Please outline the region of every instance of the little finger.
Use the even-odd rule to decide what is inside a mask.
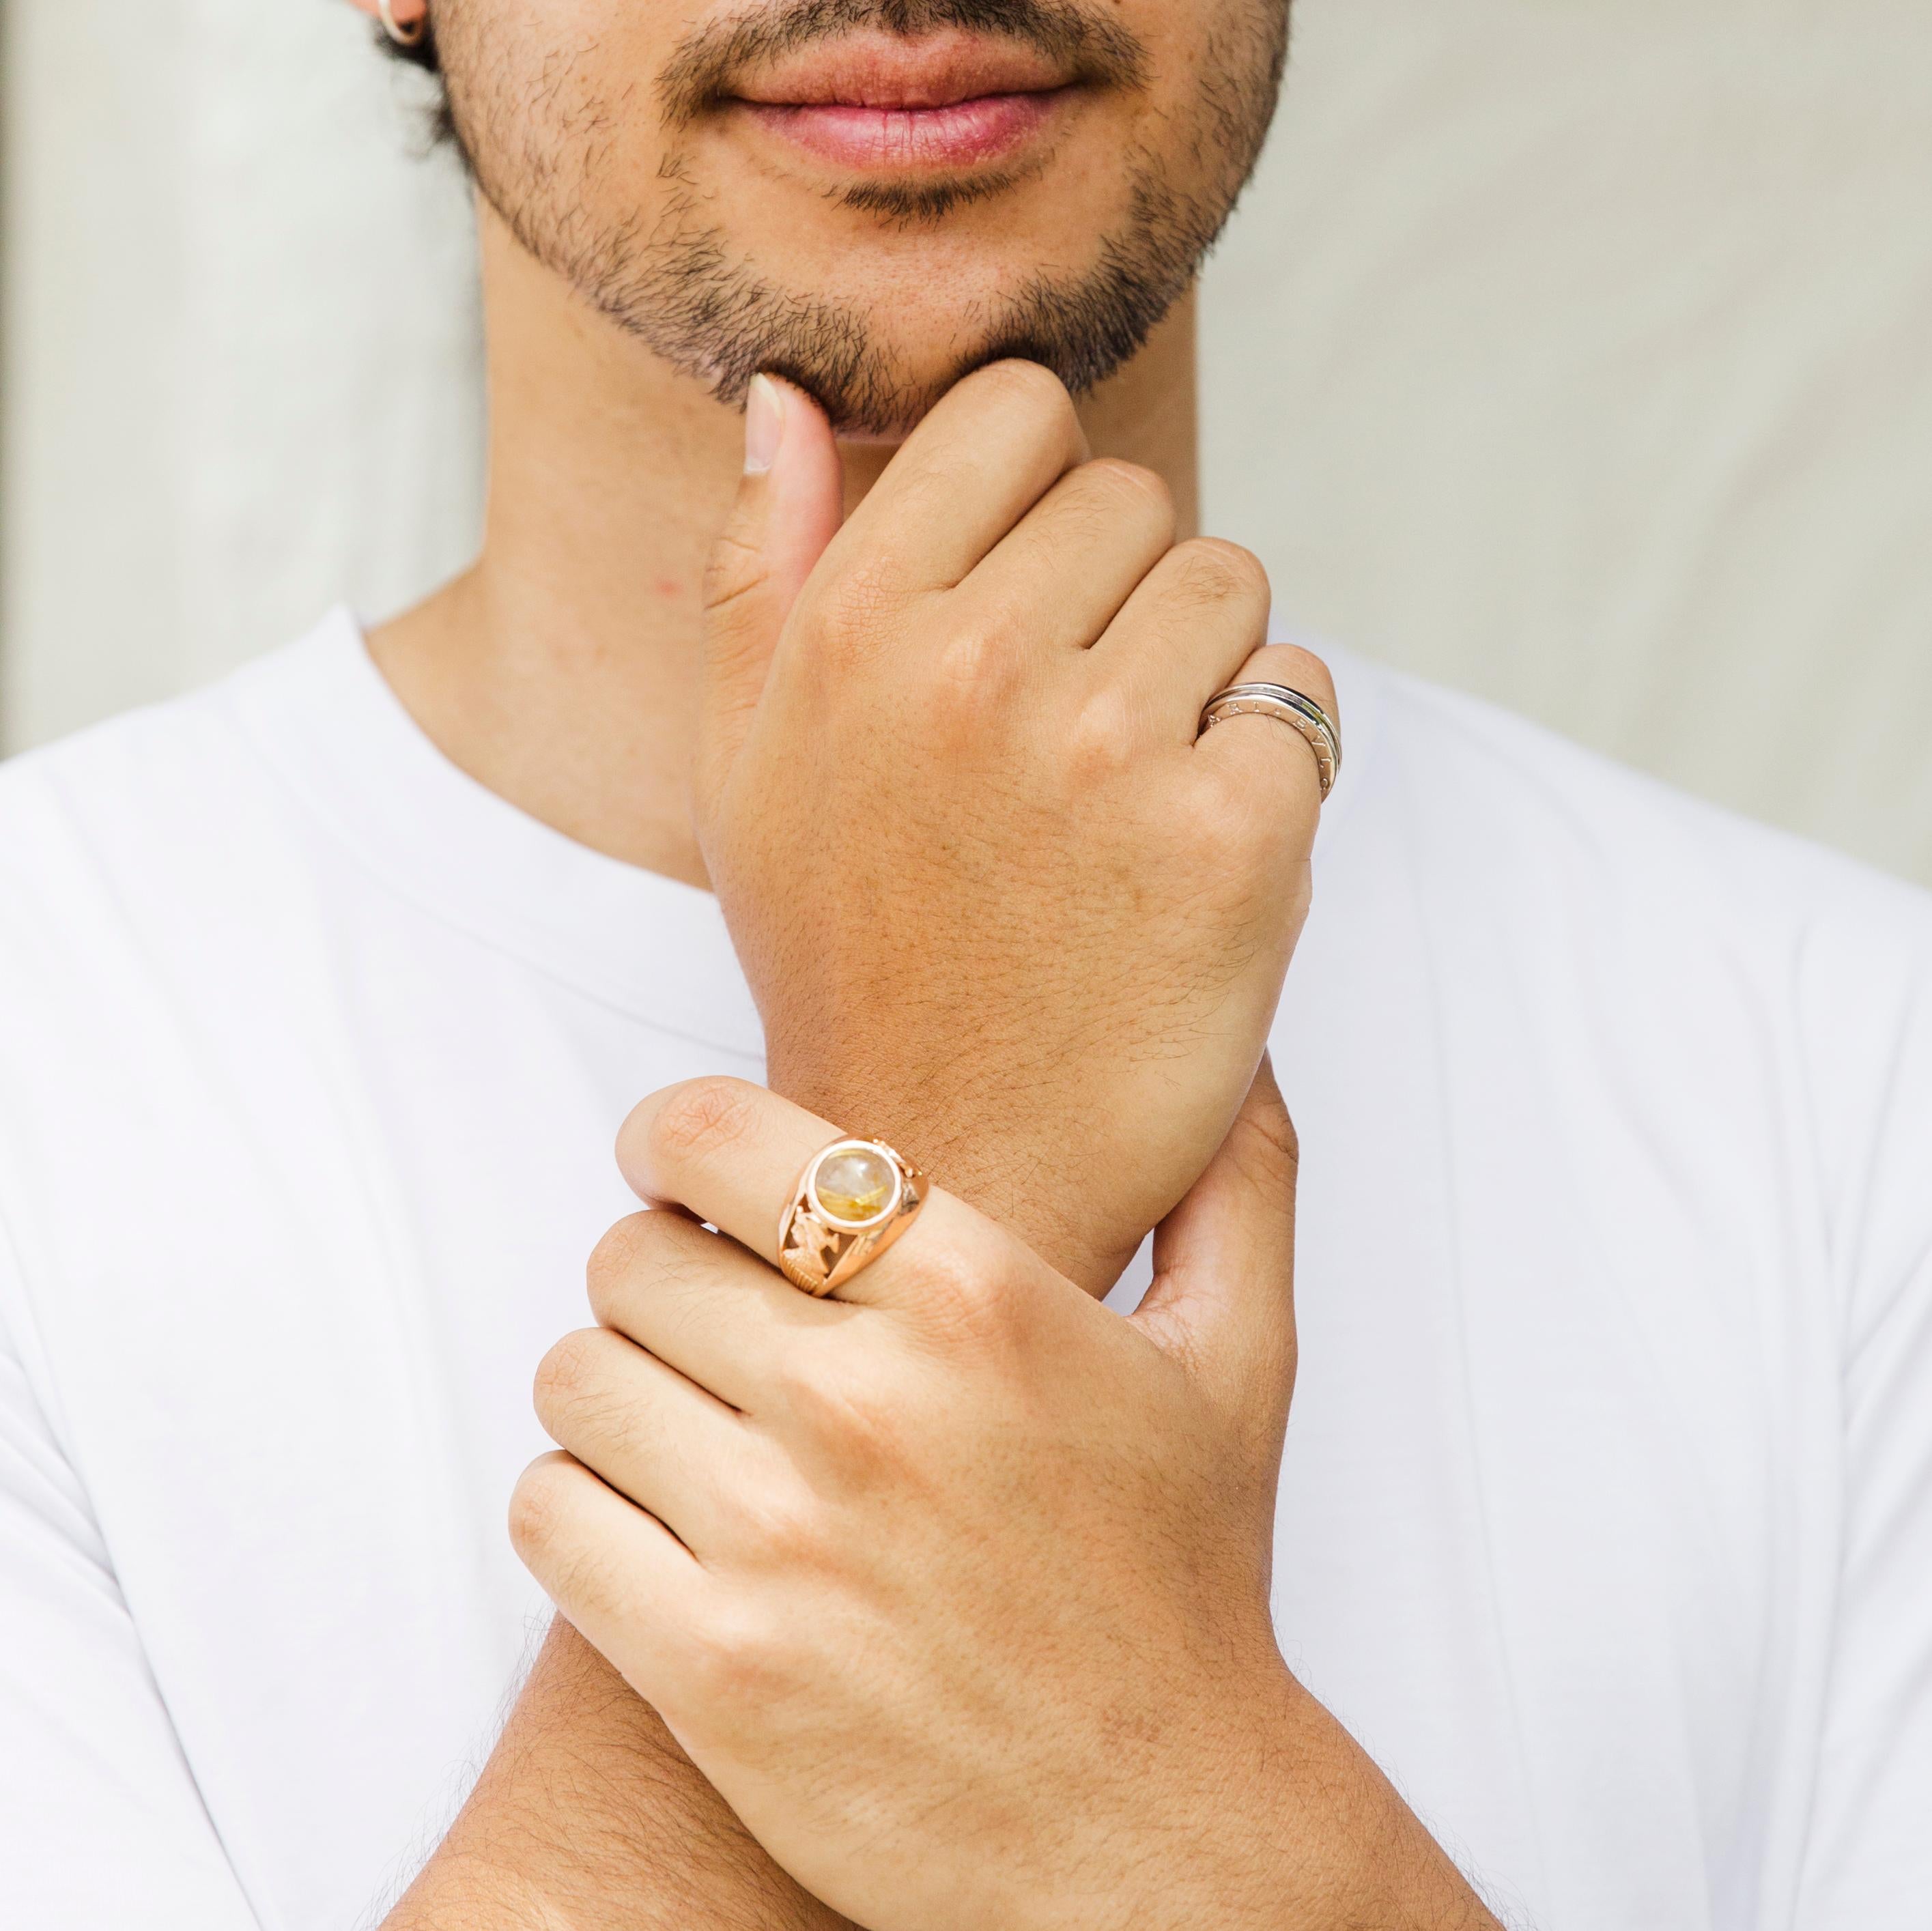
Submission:
[[[661,1707],[674,1660],[688,1649],[690,1632],[706,1627],[713,1589],[706,1571],[662,1523],[634,1507],[566,1453],[552,1453],[532,1464],[518,1483],[509,1510],[510,1535],[517,1554],[564,1617],[622,1673],[640,1696]]]
[[[750,1480],[758,1440],[733,1410],[623,1336],[601,1327],[568,1335],[547,1354],[535,1379],[535,1404],[538,1419],[552,1439],[605,1483],[661,1522],[701,1560],[724,1540],[732,1494]]]
[[[1195,755],[1283,798],[1290,806],[1307,806],[1312,838],[1313,811],[1324,797],[1322,758],[1340,752],[1340,718],[1332,677],[1322,660],[1297,646],[1270,645],[1254,652],[1225,681],[1226,684],[1267,683],[1286,687],[1315,703],[1326,717],[1334,733],[1332,746],[1319,730],[1268,715],[1240,715],[1225,717],[1196,736]],[[1330,762],[1330,777],[1339,771],[1339,760]]]

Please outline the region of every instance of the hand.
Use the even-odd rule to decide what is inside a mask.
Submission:
[[[513,1512],[517,1547],[562,1611],[620,1669],[767,1850],[811,1892],[874,1931],[1004,1931],[1154,1925],[1485,1922],[1442,1855],[1284,1666],[1270,1631],[1268,1588],[1277,1465],[1294,1361],[1291,1258],[1294,1153],[1287,1117],[1264,1071],[1220,1153],[1157,1237],[1155,1286],[1130,1320],[1102,1308],[980,1214],[939,1191],[901,1240],[830,1301],[800,1294],[769,1265],[782,1202],[832,1129],[788,1102],[738,1081],[698,1081],[645,1102],[624,1129],[620,1160],[640,1195],[689,1210],[637,1215],[615,1229],[592,1265],[592,1302],[604,1325],[561,1342],[539,1375],[538,1412],[565,1449],[525,1476]]]
[[[771,1086],[823,1114],[886,1138],[1082,1283],[1103,1290],[1221,1144],[1255,1070],[1305,909],[1318,790],[1314,758],[1294,734],[1265,719],[1236,720],[1195,741],[1205,700],[1243,674],[1286,681],[1334,710],[1326,670],[1305,652],[1263,649],[1270,592],[1256,560],[1228,544],[1175,541],[1172,502],[1157,476],[1119,461],[1089,462],[1067,393],[1046,370],[1016,361],[963,380],[917,428],[842,530],[839,457],[823,415],[803,394],[774,385],[782,428],[770,469],[751,475],[711,571],[706,694],[694,808],[704,857],[765,1022]]]

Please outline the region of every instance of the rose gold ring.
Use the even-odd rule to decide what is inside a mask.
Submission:
[[[1324,802],[1340,772],[1342,754],[1340,737],[1332,721],[1321,706],[1293,688],[1270,682],[1254,682],[1231,685],[1212,697],[1202,713],[1197,736],[1230,717],[1262,715],[1286,724],[1303,737],[1315,756],[1318,768],[1320,799]]]
[[[880,1256],[909,1227],[924,1204],[925,1178],[891,1147],[878,1141],[845,1138],[824,1147],[808,1165],[781,1219],[778,1245],[779,1267],[791,1285],[816,1297],[830,1295]]]

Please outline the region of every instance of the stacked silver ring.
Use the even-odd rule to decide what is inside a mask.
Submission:
[[[1257,682],[1234,685],[1215,694],[1202,711],[1198,729],[1202,733],[1226,718],[1241,715],[1264,715],[1287,724],[1304,738],[1315,755],[1318,770],[1321,799],[1326,801],[1341,767],[1342,751],[1338,732],[1322,707],[1302,693],[1282,685]]]

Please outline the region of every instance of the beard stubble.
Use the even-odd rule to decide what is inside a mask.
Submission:
[[[611,160],[610,129],[637,107],[634,91],[606,100],[595,89],[596,47],[551,52],[536,81],[517,84],[518,65],[464,0],[445,0],[439,35],[455,132],[480,190],[525,249],[618,326],[728,405],[741,406],[751,379],[761,370],[785,377],[816,397],[842,435],[884,437],[902,434],[964,374],[1002,358],[1024,358],[1048,367],[1076,394],[1089,391],[1130,360],[1192,281],[1254,168],[1272,115],[1287,49],[1288,0],[1255,0],[1210,37],[1187,112],[1170,126],[1177,152],[1162,156],[1141,145],[1124,156],[1125,210],[1081,271],[1028,274],[1013,289],[962,306],[955,333],[959,345],[937,372],[918,373],[865,304],[791,290],[734,250],[727,227],[705,217],[704,195],[686,153],[673,144],[658,167],[665,200],[648,226],[643,211],[599,223],[590,216]],[[1066,0],[783,0],[767,11],[694,34],[674,56],[658,85],[658,112],[674,138],[729,97],[730,75],[754,59],[865,26],[910,37],[947,25],[1027,40],[1104,86],[1143,85],[1144,52],[1118,25]],[[994,201],[1014,184],[999,175],[959,183],[859,184],[838,198],[890,229],[940,226],[958,207]],[[1198,187],[1176,188],[1177,160]]]

